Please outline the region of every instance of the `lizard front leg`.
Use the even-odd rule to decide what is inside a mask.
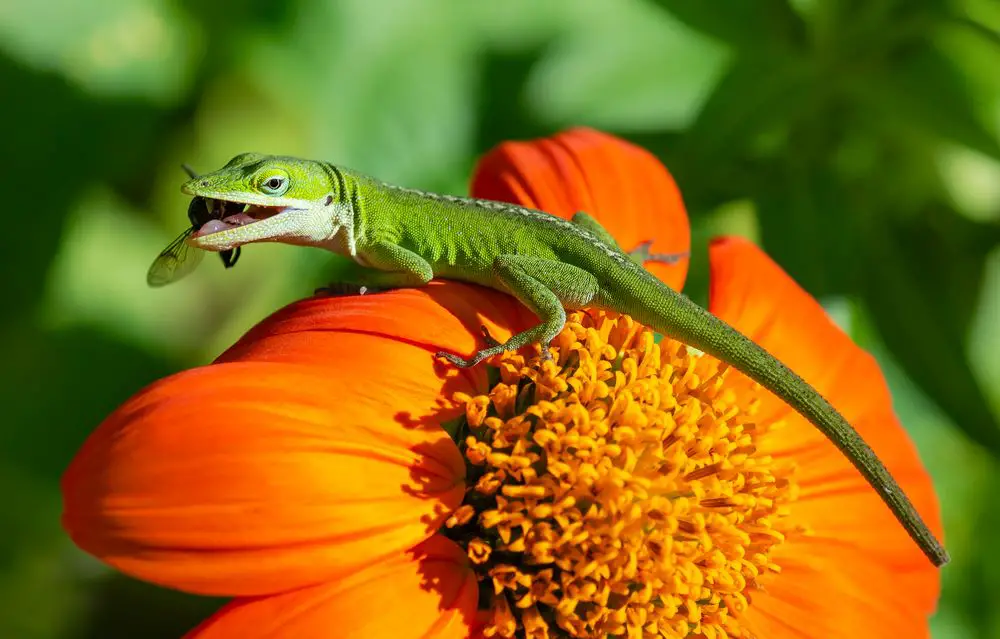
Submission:
[[[359,254],[364,263],[348,270],[346,276],[322,290],[336,295],[355,294],[362,294],[398,288],[424,287],[433,277],[433,272],[430,264],[419,255],[395,244],[379,243],[368,246]]]
[[[503,255],[496,258],[493,265],[493,273],[496,280],[496,288],[510,293],[537,315],[541,321],[533,327],[514,335],[503,343],[492,343],[489,347],[479,350],[467,359],[453,353],[441,352],[435,354],[460,367],[471,367],[488,358],[505,351],[516,350],[533,343],[540,343],[543,359],[551,359],[548,348],[551,341],[564,327],[566,320],[565,308],[580,308],[593,300],[599,289],[598,281],[593,275],[582,269],[573,265],[535,257],[512,255]]]

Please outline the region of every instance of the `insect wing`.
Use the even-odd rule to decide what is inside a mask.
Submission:
[[[195,269],[203,257],[204,251],[189,246],[185,241],[194,230],[193,226],[180,235],[161,252],[150,267],[147,274],[147,282],[150,287],[161,287],[178,280],[182,278]]]

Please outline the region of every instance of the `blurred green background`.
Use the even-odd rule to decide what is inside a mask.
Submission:
[[[953,563],[944,570],[944,593],[932,627],[936,638],[1000,637],[1000,495],[1000,37],[1000,2],[993,0],[508,0],[500,2],[447,0],[4,0],[0,5],[0,183],[5,194],[0,389],[5,410],[0,437],[0,638],[177,637],[219,603],[168,592],[115,575],[71,546],[59,529],[59,475],[91,428],[127,396],[154,378],[209,360],[268,312],[322,284],[331,259],[317,251],[263,245],[246,251],[238,268],[226,273],[214,258],[183,282],[156,292],[145,287],[144,274],[153,257],[186,226],[180,162],[210,171],[241,151],[277,152],[329,159],[410,186],[462,194],[475,157],[503,139],[534,137],[576,124],[596,126],[635,140],[664,158],[682,188],[693,221],[695,254],[688,292],[703,302],[707,285],[705,243],[715,233],[739,233],[756,239],[883,362],[904,424],[916,439],[941,494]]]

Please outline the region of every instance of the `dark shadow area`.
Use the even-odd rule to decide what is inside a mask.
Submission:
[[[192,629],[226,603],[227,599],[190,595],[152,585],[119,575],[104,580],[93,590],[92,606],[87,615],[87,623],[69,636],[73,639],[177,639]]]
[[[1,336],[5,367],[0,394],[0,399],[5,409],[4,427],[0,431],[0,453],[7,462],[41,478],[56,481],[88,434],[124,400],[145,385],[172,372],[174,368],[169,363],[115,337],[94,329],[79,328],[55,333],[30,330],[10,330]]]
[[[549,127],[539,121],[525,104],[525,89],[531,71],[544,53],[543,47],[510,51],[489,50],[480,55],[479,70],[479,94],[476,98],[478,106],[478,122],[475,147],[477,155],[481,155],[504,140],[521,140],[548,135],[551,131]]]
[[[859,290],[882,340],[915,383],[960,425],[967,435],[991,452],[1000,451],[1000,432],[985,393],[966,359],[968,328],[979,298],[986,254],[1000,243],[1000,226],[975,223],[939,207],[930,207],[907,224],[894,224],[884,217],[871,218],[861,257],[865,274]]]
[[[148,184],[156,158],[147,149],[158,147],[164,113],[139,101],[104,102],[86,95],[59,76],[30,70],[0,53],[0,86],[16,88],[5,92],[3,103],[5,152],[0,155],[0,174],[10,176],[11,184],[7,211],[4,217],[4,233],[11,241],[4,247],[4,258],[0,263],[0,278],[4,283],[4,313],[0,322],[7,323],[32,312],[42,291],[48,268],[59,246],[64,219],[85,187],[95,184]]]

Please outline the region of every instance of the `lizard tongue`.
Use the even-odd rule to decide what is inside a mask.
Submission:
[[[259,221],[260,220],[244,213],[239,213],[225,217],[222,221],[214,219],[207,222],[198,230],[195,236],[203,236],[249,224]]]
[[[236,228],[236,225],[228,224],[220,220],[214,220],[214,219],[205,223],[194,235],[197,236],[203,236],[234,228]]]

